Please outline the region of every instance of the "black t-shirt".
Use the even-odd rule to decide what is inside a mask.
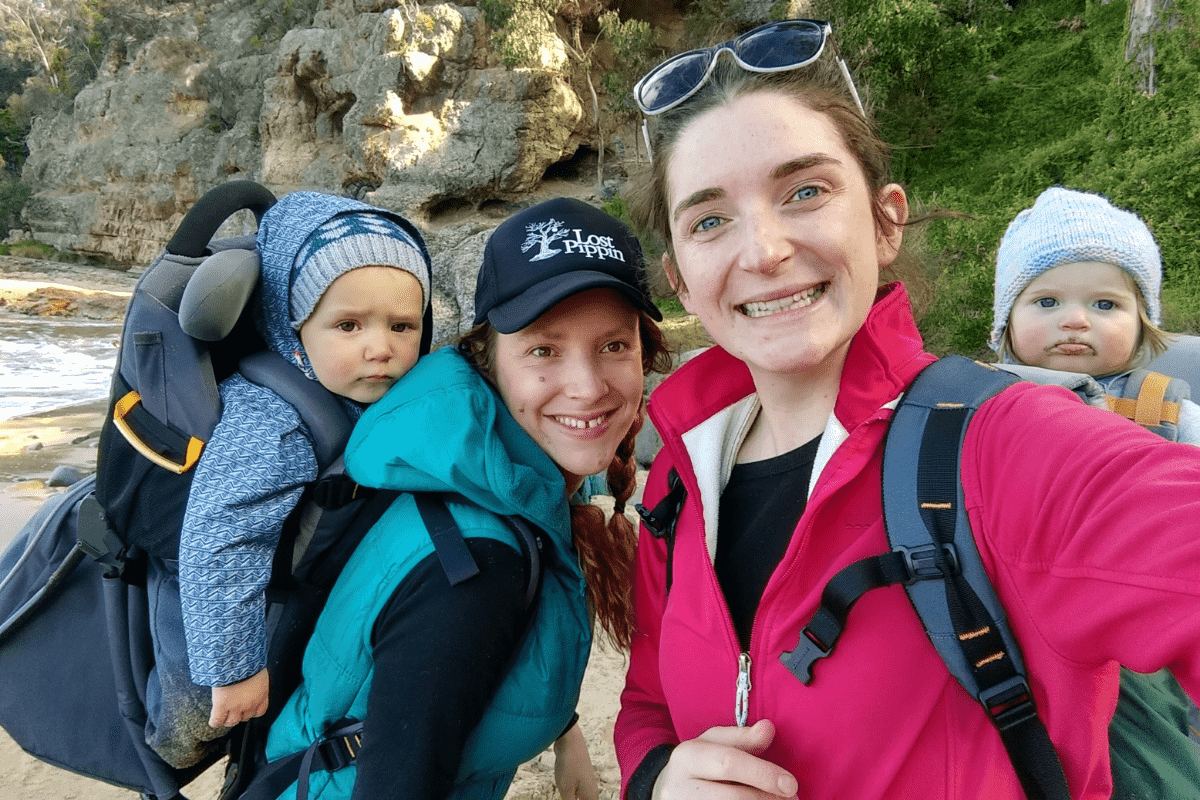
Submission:
[[[481,573],[452,588],[435,554],[426,557],[401,581],[377,618],[371,635],[375,673],[368,699],[363,743],[358,758],[353,800],[438,800],[450,794],[467,738],[482,717],[511,662],[526,625],[524,555],[503,543],[479,536],[465,541]]]
[[[743,651],[748,650],[754,615],[769,577],[780,562],[807,502],[808,486],[820,436],[794,450],[766,460],[735,465],[720,501],[715,571],[727,604]]]

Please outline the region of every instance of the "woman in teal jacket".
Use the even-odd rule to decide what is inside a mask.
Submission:
[[[598,791],[574,711],[591,644],[591,618],[597,618],[617,646],[628,647],[631,631],[630,570],[635,534],[621,512],[605,525],[602,513],[579,496],[584,477],[604,470],[619,510],[634,488],[633,438],[643,421],[642,388],[645,370],[662,367],[666,352],[654,320],[662,319],[646,290],[640,247],[624,224],[581,202],[557,198],[525,210],[500,225],[487,244],[476,290],[476,325],[459,346],[426,356],[360,419],[346,452],[347,472],[363,485],[404,491],[368,533],[339,578],[303,657],[303,683],[286,704],[270,732],[266,752],[271,761],[309,748],[346,718],[365,721],[354,763],[342,769],[312,771],[306,789],[311,798],[503,798],[517,767],[555,741],[560,763],[559,791],[566,798],[595,798]],[[413,493],[452,493],[447,505],[481,571],[452,587],[437,560]],[[523,600],[525,560],[502,515],[520,515],[543,531],[541,592],[527,625]]]

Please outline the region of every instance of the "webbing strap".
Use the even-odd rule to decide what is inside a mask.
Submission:
[[[892,552],[863,559],[848,565],[832,577],[822,591],[821,604],[811,619],[801,630],[797,645],[792,651],[784,651],[779,660],[805,685],[811,682],[814,661],[829,655],[845,627],[848,616],[855,602],[870,590],[910,580],[912,572],[904,553]]]
[[[1166,423],[1179,425],[1180,403],[1164,400],[1172,378],[1159,373],[1149,372],[1145,377],[1140,387],[1136,398],[1118,397],[1108,396],[1108,405],[1110,409],[1124,417],[1146,427],[1156,427]]]
[[[645,527],[658,539],[666,538],[667,548],[667,555],[665,575],[665,591],[669,593],[673,578],[673,554],[675,531],[679,515],[686,497],[687,490],[676,470],[671,468],[668,474],[668,492],[651,511],[639,503],[634,506]]]
[[[251,785],[241,794],[237,796],[237,800],[276,800],[295,782],[297,800],[306,800],[309,789],[309,778],[313,771],[337,771],[355,763],[362,743],[364,722],[346,718],[334,724],[325,736],[303,750],[267,763],[257,772]]]
[[[1146,376],[1139,391],[1135,408],[1134,421],[1141,425],[1147,426],[1159,424],[1162,407],[1170,380],[1168,376],[1152,372]]]
[[[436,554],[452,586],[457,585],[481,572],[467,546],[461,531],[441,497],[433,493],[419,492],[413,495],[416,501],[417,508],[433,542]]]

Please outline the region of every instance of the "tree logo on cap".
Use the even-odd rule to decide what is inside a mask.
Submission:
[[[539,252],[529,260],[538,261],[547,259],[561,253],[562,249],[554,249],[550,246],[553,242],[568,236],[569,230],[562,227],[563,223],[552,218],[548,221],[526,225],[527,237],[521,248],[522,253],[527,252],[535,245],[539,246]]]
[[[624,252],[616,246],[611,236],[588,235],[585,239],[582,229],[564,228],[562,222],[552,218],[545,222],[526,224],[527,237],[521,248],[522,253],[527,252],[536,245],[540,248],[537,254],[530,258],[531,262],[549,259],[564,252],[564,249],[556,249],[550,246],[557,241],[562,240],[567,253],[579,253],[588,258],[626,260]],[[568,238],[573,234],[575,238]]]

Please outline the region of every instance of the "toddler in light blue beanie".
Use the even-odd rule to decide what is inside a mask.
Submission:
[[[1160,329],[1162,265],[1159,248],[1146,224],[1133,213],[1119,209],[1099,195],[1052,186],[1041,194],[1032,207],[1021,211],[1009,225],[997,251],[992,328],[988,344],[1005,361],[1098,375],[1129,369],[1146,362],[1166,349],[1167,339]],[[1014,309],[1019,320],[1040,315],[1032,324],[1044,324],[1049,341],[1043,353],[1014,341]],[[1107,335],[1110,350],[1105,359],[1097,350],[1105,345]],[[1122,355],[1119,351],[1127,340],[1130,347]],[[1073,305],[1076,316],[1067,321]]]

